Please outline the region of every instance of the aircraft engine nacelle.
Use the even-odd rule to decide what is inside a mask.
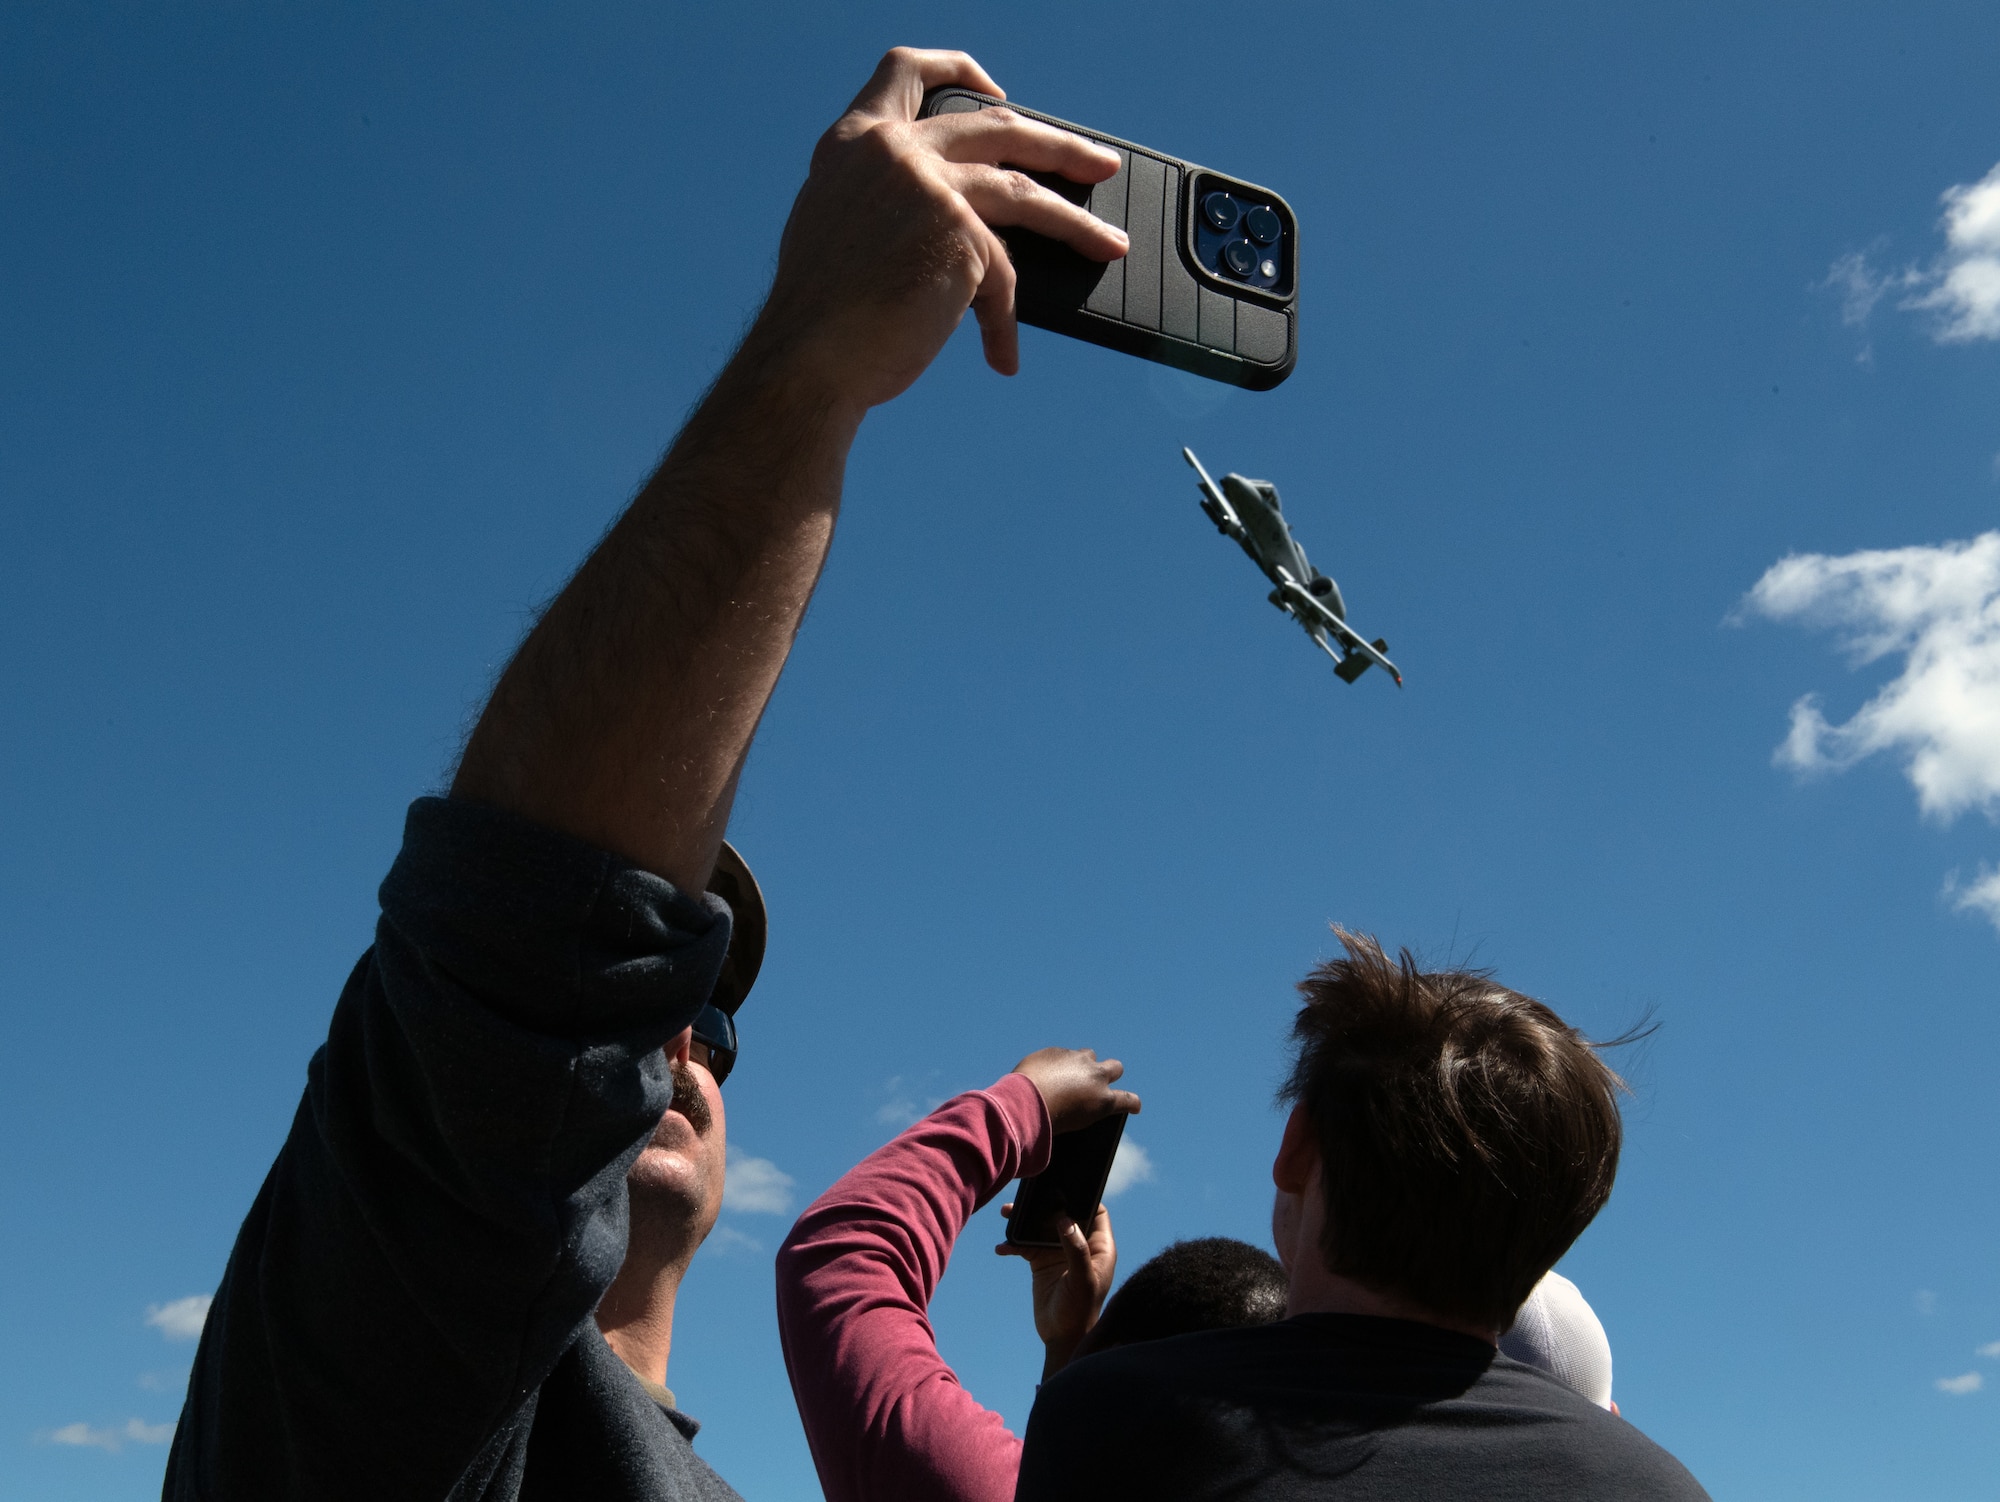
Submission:
[[[1344,620],[1346,615],[1343,598],[1335,581],[1324,574],[1315,571],[1313,579],[1305,586],[1310,593],[1330,610],[1332,614]]]

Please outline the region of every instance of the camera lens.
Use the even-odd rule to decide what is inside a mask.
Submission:
[[[1258,205],[1249,209],[1243,217],[1245,232],[1258,244],[1267,246],[1276,243],[1282,232],[1282,222],[1274,209],[1266,205]]]
[[[1226,192],[1216,191],[1205,196],[1202,204],[1203,212],[1209,224],[1218,231],[1227,232],[1235,228],[1241,217],[1241,207],[1234,198]]]
[[[1247,240],[1238,239],[1227,242],[1222,248],[1221,257],[1227,269],[1240,278],[1247,278],[1256,271],[1258,260],[1257,252]]]

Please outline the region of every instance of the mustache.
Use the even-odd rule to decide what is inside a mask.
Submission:
[[[699,1135],[706,1135],[712,1124],[712,1113],[690,1066],[678,1060],[670,1060],[669,1065],[673,1086],[671,1109],[682,1115]]]

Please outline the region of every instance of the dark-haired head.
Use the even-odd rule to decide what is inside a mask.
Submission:
[[[1284,1269],[1274,1257],[1253,1245],[1229,1238],[1211,1237],[1175,1242],[1131,1274],[1112,1297],[1077,1353],[1082,1355],[1120,1345],[1204,1331],[1272,1323],[1286,1316],[1287,1281]]]
[[[1570,1246],[1610,1196],[1620,1151],[1619,1081],[1592,1044],[1542,1003],[1499,985],[1485,971],[1420,971],[1407,949],[1392,961],[1375,940],[1336,929],[1345,954],[1317,968],[1299,987],[1305,999],[1292,1031],[1299,1052],[1282,1096],[1301,1110],[1319,1156],[1324,1216],[1319,1248],[1328,1271],[1462,1327],[1504,1331],[1538,1280]]]

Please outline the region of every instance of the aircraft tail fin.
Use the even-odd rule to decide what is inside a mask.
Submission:
[[[1373,664],[1373,660],[1359,651],[1349,653],[1333,670],[1344,681],[1351,684]],[[1377,639],[1371,645],[1386,657],[1389,646],[1384,639]]]

